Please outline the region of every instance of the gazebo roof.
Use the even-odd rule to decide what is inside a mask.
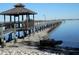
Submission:
[[[14,8],[4,11],[0,13],[2,15],[18,15],[31,14],[37,14],[37,13],[29,9],[25,8],[24,9],[24,5],[20,3],[17,3],[14,7]]]

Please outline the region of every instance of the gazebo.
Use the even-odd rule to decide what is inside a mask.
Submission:
[[[25,29],[25,30],[31,27],[31,26],[34,26],[34,15],[37,14],[36,12],[32,11],[32,10],[25,8],[25,6],[22,4],[21,3],[18,3],[16,5],[14,5],[14,8],[1,12],[0,15],[3,15],[4,16],[4,24],[6,26],[7,25],[6,22],[7,19],[6,19],[6,16],[9,16],[10,17],[10,21],[8,23],[9,30],[11,28],[15,29],[14,31],[16,32],[16,29],[20,30],[19,29]],[[18,28],[16,28],[16,24],[18,24]],[[14,19],[14,21],[12,21],[12,18]],[[19,25],[22,24],[22,27]],[[26,19],[24,19],[24,16]],[[32,17],[32,19],[30,17]],[[22,20],[20,21],[20,19]],[[18,21],[16,21],[17,19]],[[28,25],[31,25],[31,26]],[[30,16],[30,15],[32,15]],[[18,28],[20,28],[18,29]],[[21,17],[21,18],[20,17]],[[16,28],[16,29],[15,29]]]
[[[26,15],[26,19],[27,23],[28,26],[28,21],[32,20],[30,19],[30,15],[33,15],[33,19],[32,19],[34,22],[34,15],[37,14],[37,13],[33,11],[26,8],[24,8],[24,5],[20,3],[18,3],[14,6],[15,7],[6,11],[1,12],[0,15],[4,15],[4,24],[6,21],[6,17],[7,15],[10,16],[10,23],[12,23],[12,16],[14,16],[14,23],[16,23],[16,17],[18,17],[18,24],[20,28],[20,19],[19,21],[20,17],[19,17],[21,14],[22,18],[22,23],[24,20],[24,15]]]

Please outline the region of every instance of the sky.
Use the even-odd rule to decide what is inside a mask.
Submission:
[[[79,16],[79,4],[77,3],[68,3],[70,4],[66,3],[28,3],[24,4],[26,6],[24,7],[32,10],[38,13],[37,14],[36,16],[35,14],[35,19],[38,20],[44,20],[47,19],[45,20],[59,19],[76,19],[77,18],[78,20]],[[15,4],[13,3],[0,3],[0,12],[13,8]],[[1,17],[0,21],[4,20],[3,19],[3,16],[0,15],[0,19]]]

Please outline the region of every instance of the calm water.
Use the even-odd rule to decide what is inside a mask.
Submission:
[[[49,37],[50,39],[53,38],[56,40],[62,40],[64,42],[60,45],[63,47],[68,47],[79,48],[79,20],[70,20],[63,22],[60,26],[50,33],[49,32]]]

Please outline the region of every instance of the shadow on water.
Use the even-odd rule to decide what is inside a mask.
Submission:
[[[79,48],[66,47],[61,47],[60,45],[64,42],[60,40],[56,40],[52,39],[53,40],[41,40],[38,45],[35,46],[39,47],[37,49],[44,52],[54,53],[60,55],[79,55]]]
[[[60,47],[58,46],[60,45],[64,42],[60,41],[55,41],[54,39],[50,40],[49,39],[47,40],[41,40],[39,45],[38,46],[38,50],[47,52],[52,53],[59,54],[63,53],[60,51],[62,51]]]
[[[57,47],[49,47],[42,49],[38,49],[38,50],[47,52],[52,53],[54,53],[60,55],[79,55],[79,48],[69,48],[71,47],[67,48],[69,47],[64,48],[59,46]]]

